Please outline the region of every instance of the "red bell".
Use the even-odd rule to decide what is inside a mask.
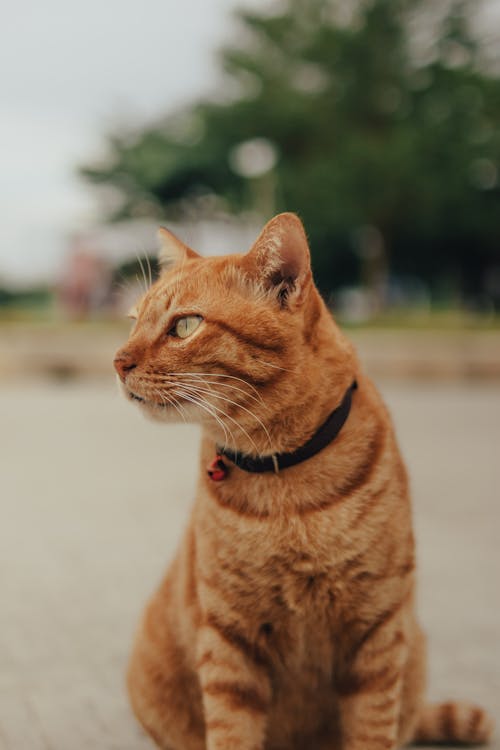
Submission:
[[[225,479],[228,473],[228,470],[220,455],[217,455],[209,464],[207,468],[207,472],[209,477],[214,481],[221,481]]]

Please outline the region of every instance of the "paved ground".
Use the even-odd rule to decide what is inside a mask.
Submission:
[[[191,427],[159,427],[147,422],[116,394],[113,383],[11,385],[0,383],[1,452],[0,598],[0,749],[5,750],[141,750],[151,747],[131,718],[123,689],[123,674],[134,625],[146,597],[156,584],[178,538],[193,491],[193,469],[197,432]],[[382,387],[391,405],[412,476],[421,573],[421,614],[431,639],[431,692],[434,697],[467,697],[481,702],[500,718],[500,495],[500,385],[475,386],[386,383]]]

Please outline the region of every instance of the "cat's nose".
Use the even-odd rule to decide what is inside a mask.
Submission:
[[[132,354],[126,351],[119,351],[115,358],[113,362],[115,368],[121,380],[124,382],[127,375],[130,371],[134,369],[137,365]]]

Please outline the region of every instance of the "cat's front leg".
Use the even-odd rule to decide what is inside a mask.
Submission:
[[[202,692],[205,721],[207,750],[264,750],[268,709],[271,697],[271,688],[269,674],[269,664],[265,654],[256,644],[251,641],[238,624],[228,618],[222,618],[214,613],[207,613],[199,633],[197,668]]]
[[[389,617],[388,621],[383,622],[368,631],[358,644],[354,654],[350,659],[339,682],[340,704],[340,715],[343,750],[394,750],[398,747],[403,681],[408,652],[407,638],[404,629],[404,625],[400,618],[394,619]]]

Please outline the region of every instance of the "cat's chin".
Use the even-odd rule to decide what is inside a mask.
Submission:
[[[131,391],[126,387],[122,385],[122,391],[127,399],[138,406],[146,417],[152,421],[170,424],[177,423],[194,423],[199,421],[199,417],[198,410],[190,404],[176,405],[171,403],[150,401],[139,395]]]
[[[159,423],[173,424],[183,422],[178,412],[172,407],[165,407],[147,404],[140,405],[142,413],[150,420]]]

